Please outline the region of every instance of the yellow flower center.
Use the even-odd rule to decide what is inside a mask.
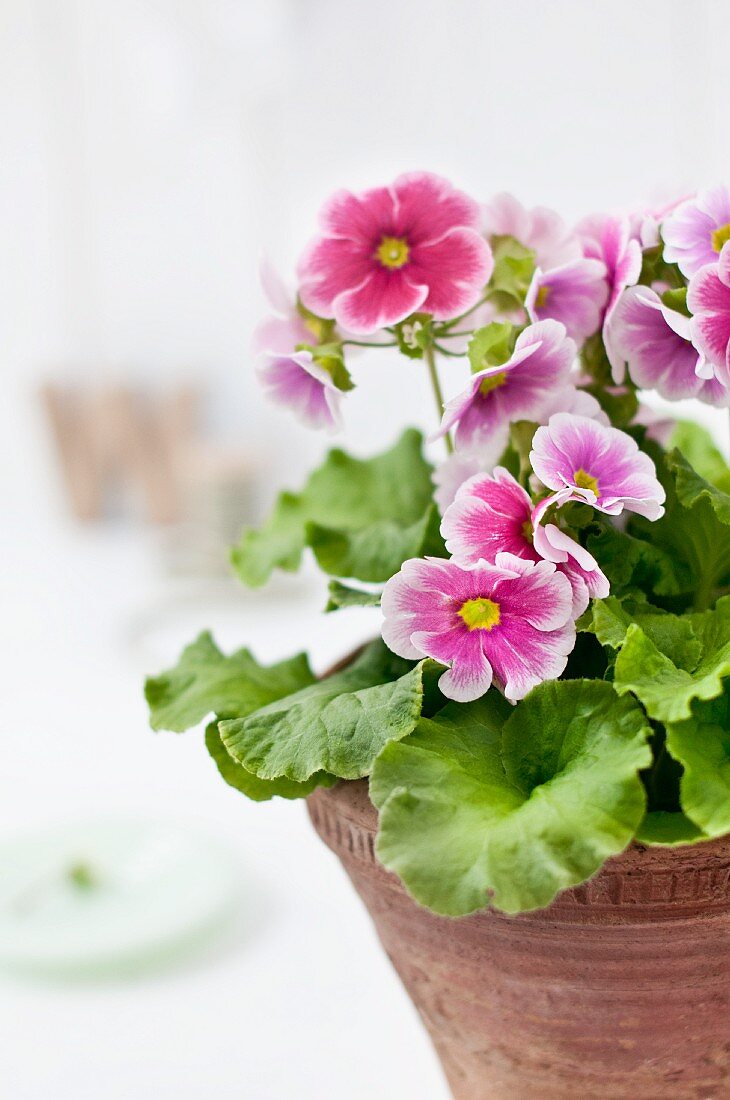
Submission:
[[[489,631],[499,624],[501,618],[499,604],[487,598],[477,598],[468,600],[463,604],[458,613],[470,631],[477,629],[483,629]]]
[[[550,287],[547,285],[543,285],[538,288],[535,300],[535,307],[539,309],[546,305],[550,292]]]
[[[724,244],[730,239],[730,223],[717,228],[712,232],[711,237],[712,246],[715,252],[720,253]]]
[[[574,472],[574,484],[579,488],[590,490],[595,494],[597,499],[599,496],[599,485],[598,480],[587,472],[582,467]]]
[[[523,522],[521,530],[524,538],[532,545],[534,540],[534,534],[532,521],[529,519]]]
[[[410,249],[406,239],[387,236],[383,236],[376,252],[376,257],[383,266],[389,269],[399,269],[409,261]]]
[[[503,371],[490,376],[485,377],[481,382],[479,388],[479,393],[485,396],[492,391],[504,384],[507,378],[507,372]]]

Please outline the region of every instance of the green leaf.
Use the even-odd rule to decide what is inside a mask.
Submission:
[[[726,683],[723,695],[709,701],[695,704],[692,715],[685,721],[667,727],[667,744],[670,752],[685,768],[680,784],[680,796],[682,808],[687,815],[707,836],[716,837],[730,832],[730,684]]]
[[[221,739],[217,722],[211,722],[206,730],[205,741],[209,753],[215,763],[220,774],[227,784],[242,793],[251,800],[259,802],[267,801],[276,796],[291,800],[308,796],[318,786],[332,786],[338,779],[323,772],[316,773],[305,782],[299,783],[283,778],[271,780],[262,780],[244,768],[230,756]]]
[[[503,364],[509,360],[513,352],[516,339],[517,331],[511,323],[493,322],[488,325],[475,331],[467,347],[467,354],[470,362],[472,373],[477,373],[485,368]]]
[[[490,296],[498,306],[506,306],[523,303],[535,270],[535,254],[513,237],[505,235],[492,237],[491,243],[494,259],[494,268],[489,284]]]
[[[606,525],[596,532],[591,532],[588,537],[588,549],[596,558],[601,568],[609,579],[612,593],[619,595],[638,591],[650,595],[654,593],[673,595],[691,589],[693,583],[691,571],[668,552],[646,540],[635,537],[611,525]]]
[[[607,357],[601,331],[597,332],[587,339],[584,343],[580,353],[580,359],[585,372],[603,389],[614,386],[611,365]]]
[[[271,518],[260,530],[248,530],[232,553],[232,560],[239,577],[251,587],[261,586],[276,567],[292,572],[299,567],[304,546],[312,546],[322,568],[331,575],[382,583],[396,572],[406,558],[427,553],[444,553],[436,523],[432,497],[431,467],[422,456],[422,436],[408,429],[393,448],[369,460],[358,460],[337,449],[331,451],[323,465],[311,475],[304,489],[299,494],[287,493],[280,495]]]
[[[610,596],[601,600],[593,600],[580,625],[580,629],[593,631],[601,644],[619,650],[625,642],[628,630],[632,623],[637,623],[660,651],[671,659],[678,667],[691,671],[696,667],[701,655],[702,648],[689,618],[671,614],[645,601]]]
[[[439,557],[447,557],[443,540],[440,534],[440,518],[435,505],[431,504],[421,518],[406,528],[392,521],[374,522],[362,530],[348,531],[311,523],[307,525],[307,540],[314,553],[320,567],[329,575],[353,577],[366,582],[380,582],[388,579],[407,558],[428,555]]]
[[[661,296],[662,303],[670,309],[677,311],[690,318],[691,313],[687,306],[687,287],[683,286],[666,290]]]
[[[666,262],[663,257],[663,244],[644,250],[642,258],[642,268],[638,283],[650,286],[657,282],[666,283],[669,287],[686,288],[686,283],[678,266]]]
[[[371,782],[371,797],[380,810],[379,859],[398,874],[416,900],[439,913],[456,916],[479,910],[489,901],[509,913],[546,906],[560,890],[581,882],[628,844],[644,815],[647,800],[638,772],[650,763],[649,728],[637,703],[617,697],[609,684],[592,680],[543,683],[513,710],[503,727],[507,706],[495,691],[473,704],[446,706],[433,720],[422,720],[408,741],[386,746],[376,762]]]
[[[374,607],[380,605],[381,597],[381,592],[365,591],[344,585],[340,582],[333,580],[328,585],[329,599],[324,611],[329,612],[352,607]]]
[[[240,717],[313,683],[314,678],[305,655],[301,654],[269,667],[259,665],[247,649],[242,649],[228,657],[223,655],[208,632],[202,632],[198,639],[185,649],[175,667],[155,677],[148,678],[145,685],[145,694],[149,707],[152,728],[181,732],[196,725],[212,712],[223,717]]]
[[[393,655],[379,639],[370,644],[353,664],[327,678],[239,720],[221,722],[219,727],[224,744],[233,758],[260,778],[271,779],[283,776],[302,783],[318,771],[324,771],[342,778],[354,779],[368,774],[379,751],[390,741],[406,737],[414,728],[421,712],[423,696],[423,661],[416,666]]]
[[[716,446],[709,432],[698,424],[688,421],[678,421],[671,436],[671,445],[680,450],[693,470],[712,485],[726,493],[730,492],[730,467]]]
[[[715,589],[730,584],[730,496],[716,488],[696,473],[680,452],[675,450],[657,465],[667,492],[666,513],[662,519],[652,523],[640,518],[632,519],[632,529],[673,561],[676,585],[692,597],[697,607],[709,606]],[[656,587],[659,594],[671,594],[665,589]]]
[[[614,673],[614,685],[619,695],[631,691],[639,698],[652,718],[664,722],[678,722],[690,717],[692,701],[712,699],[723,693],[723,679],[730,676],[730,595],[719,601],[714,610],[688,616],[693,632],[700,644],[701,656],[695,667],[690,669],[679,667],[657,647],[640,626],[634,623],[628,629],[623,646],[617,658]]]
[[[682,454],[675,450],[667,459],[668,465],[674,470],[676,477],[676,491],[678,499],[685,508],[690,509],[701,503],[708,503],[722,524],[730,527],[730,495],[718,489],[703,478],[692,468]]]
[[[707,839],[706,835],[685,814],[678,812],[654,811],[647,814],[638,829],[635,840],[648,845],[671,846],[687,845]]]
[[[618,390],[614,387],[609,388],[604,384],[592,383],[581,388],[593,396],[608,416],[613,426],[618,427],[623,427],[629,424],[635,417],[639,404],[635,389],[628,386]]]

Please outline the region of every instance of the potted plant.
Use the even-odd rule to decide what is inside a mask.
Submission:
[[[570,230],[550,209],[527,210],[504,194],[481,206],[440,177],[418,172],[361,194],[338,191],[321,211],[319,233],[300,259],[296,297],[266,269],[262,276],[275,313],[255,334],[260,376],[268,395],[315,428],[337,429],[360,344],[407,357],[414,384],[431,384],[439,411],[428,459],[420,433],[408,428],[391,449],[363,460],[334,449],[299,491],[282,493],[263,528],[246,532],[233,551],[234,568],[246,585],[261,586],[274,569],[296,570],[307,548],[329,581],[328,614],[344,607],[381,605],[382,636],[317,680],[303,654],[265,668],[245,649],[225,657],[206,633],[185,650],[177,667],[146,682],[153,727],[182,731],[209,717],[205,744],[226,782],[254,800],[307,797],[316,828],[343,860],[435,1042],[456,1097],[708,1097],[730,1093],[730,505],[730,469],[708,435],[690,422],[661,419],[642,402],[640,390],[730,407],[730,190],[709,190],[659,211],[589,217]],[[443,402],[440,374],[454,396]]]

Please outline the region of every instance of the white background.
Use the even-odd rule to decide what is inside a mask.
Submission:
[[[197,736],[150,735],[138,686],[144,673],[165,666],[201,625],[213,626],[226,646],[248,644],[269,660],[310,639],[319,667],[373,627],[352,617],[324,624],[317,615],[322,593],[309,579],[281,589],[270,605],[225,586],[215,592],[165,578],[157,536],[132,526],[75,527],[68,518],[35,394],[41,378],[204,380],[211,390],[206,422],[212,438],[245,443],[265,456],[269,476],[296,484],[324,445],[259,400],[245,347],[263,306],[254,271],[262,246],[287,271],[313,228],[316,208],[330,189],[378,183],[405,169],[423,167],[444,173],[481,199],[507,188],[527,203],[552,204],[571,220],[600,207],[623,208],[730,178],[727,140],[729,7],[724,3],[671,0],[498,0],[349,0],[157,0],[2,0],[0,7],[0,243],[0,453],[3,734],[0,751],[0,829],[6,839],[28,828],[109,814],[190,822],[230,845],[241,862],[247,919],[236,944],[179,970],[135,982],[62,987],[0,979],[0,1095],[9,1100],[151,1100],[159,1097],[273,1100],[339,1096],[404,1100],[445,1096],[425,1038],[340,870],[311,832],[301,805],[252,806],[219,783]],[[428,423],[431,400],[407,364],[361,359],[358,393],[347,402],[348,442],[365,451],[391,439],[405,420]]]

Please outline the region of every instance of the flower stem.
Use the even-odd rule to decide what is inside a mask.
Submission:
[[[448,330],[470,315],[488,300],[491,292],[487,291],[480,300],[467,310],[461,314],[444,323],[441,327],[442,330]]]
[[[433,347],[429,345],[424,350],[424,358],[426,362],[438,412],[439,424],[443,415],[445,404],[436,365],[435,354]],[[454,449],[450,433],[447,432],[444,437],[445,446],[448,454],[452,454]]]
[[[341,341],[341,346],[352,346],[378,348],[389,348],[398,346],[396,341],[383,343],[380,343],[349,339]]]

